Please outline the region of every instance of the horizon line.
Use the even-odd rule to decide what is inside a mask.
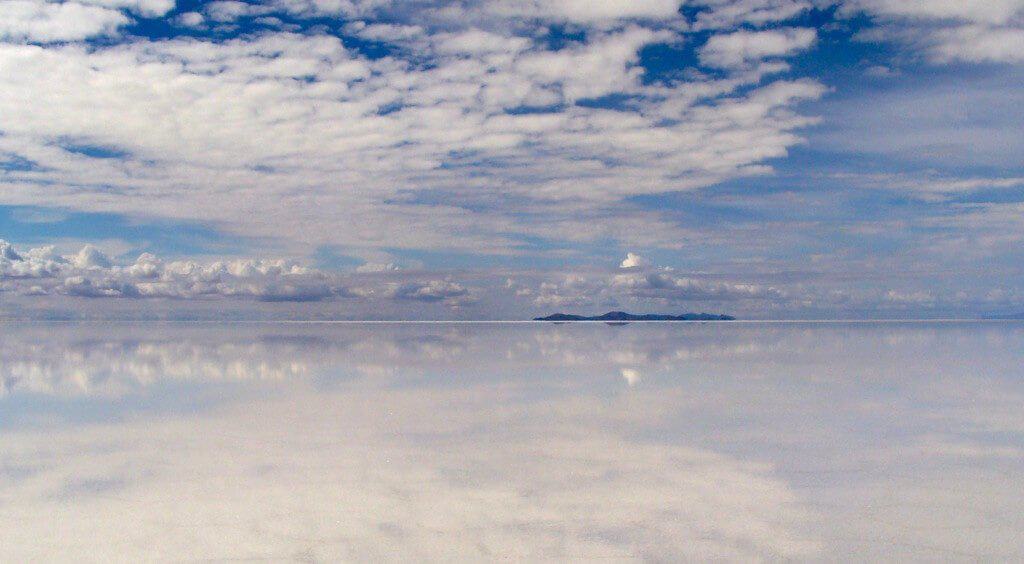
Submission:
[[[1024,322],[1024,319],[1012,318],[897,318],[863,319],[826,318],[812,319],[750,319],[716,320],[574,320],[563,321],[527,320],[324,320],[302,319],[198,319],[194,320],[182,319],[49,319],[27,318],[0,318],[0,323],[85,324],[111,323],[218,324],[396,324],[527,324],[550,325],[581,324],[610,324],[614,325],[639,323],[650,324],[743,324],[856,323],[867,324],[876,323],[1003,323]]]

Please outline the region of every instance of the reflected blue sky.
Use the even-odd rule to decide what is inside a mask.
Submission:
[[[1024,475],[1023,323],[811,324],[490,325],[172,324],[4,324],[0,352],[0,523],[6,531],[0,559],[258,559],[315,561],[394,559],[535,559],[688,560],[702,559],[1015,560],[1024,557],[1024,498],[1017,487]]]

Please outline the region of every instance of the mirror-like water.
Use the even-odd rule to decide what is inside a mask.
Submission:
[[[257,559],[286,560],[708,559],[893,560],[1024,559],[1024,325],[1020,324],[837,324],[336,325],[272,324],[204,325],[0,324],[0,561]]]

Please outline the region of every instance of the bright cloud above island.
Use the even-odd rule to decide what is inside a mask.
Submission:
[[[1024,2],[852,0],[455,1],[313,0],[178,2],[171,0],[0,0],[0,236],[9,252],[0,261],[0,315],[121,315],[96,298],[126,298],[150,307],[241,308],[274,308],[276,316],[308,317],[311,303],[330,304],[316,313],[341,318],[522,318],[554,308],[722,309],[748,317],[912,315],[979,315],[1024,308],[1020,242],[1024,236],[1022,166]],[[103,257],[103,265],[79,265],[83,246]]]

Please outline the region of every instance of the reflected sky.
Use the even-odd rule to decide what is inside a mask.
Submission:
[[[299,561],[564,559],[648,560],[1023,559],[1024,551],[1024,325],[1011,323],[913,324],[832,324],[431,325],[183,324],[0,324],[0,561],[262,559]]]

